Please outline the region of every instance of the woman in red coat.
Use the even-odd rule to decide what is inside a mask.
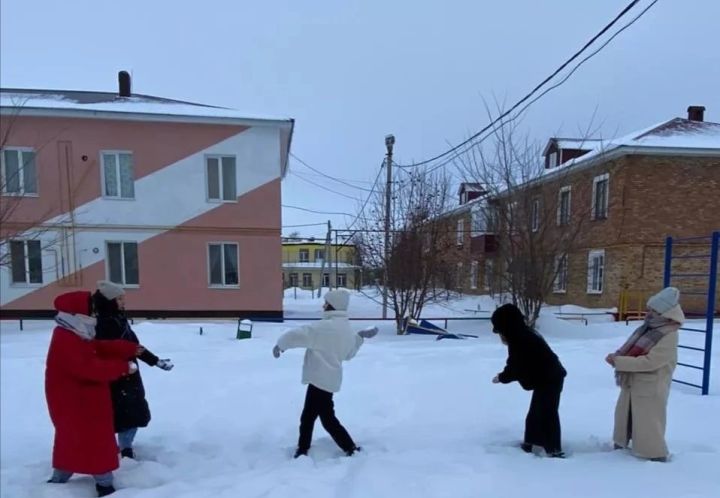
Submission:
[[[109,383],[131,373],[137,367],[130,360],[138,355],[142,348],[128,341],[95,341],[95,319],[91,317],[91,296],[89,292],[78,291],[64,294],[56,298],[54,304],[58,313],[55,319],[58,325],[53,332],[46,363],[46,397],[51,420],[55,428],[53,455],[53,475],[49,482],[66,483],[74,473],[90,474],[95,477],[98,496],[105,496],[114,492],[112,471],[119,467],[118,450],[114,435],[113,414]]]

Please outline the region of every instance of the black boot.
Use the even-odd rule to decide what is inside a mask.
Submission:
[[[555,450],[557,451],[546,452],[548,457],[551,458],[558,458],[562,459],[566,458],[566,456],[563,451],[559,450]]]
[[[125,448],[121,450],[121,456],[124,458],[136,459],[135,458],[134,450],[131,448]]]
[[[96,484],[96,488],[98,495],[98,497],[104,497],[112,494],[116,491],[114,487],[112,485],[108,486],[103,486],[99,484]]]
[[[301,456],[307,456],[308,452],[308,450],[305,450],[298,448],[295,453],[293,458],[296,459],[300,457]]]
[[[525,453],[532,453],[533,449],[533,445],[529,443],[522,443],[520,447]]]
[[[363,451],[362,450],[362,448],[357,446],[356,446],[345,452],[346,456],[352,456],[357,452]]]

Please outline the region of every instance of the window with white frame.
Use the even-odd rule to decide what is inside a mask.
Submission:
[[[237,243],[211,243],[208,248],[209,284],[213,287],[237,287],[239,284],[239,249]],[[291,283],[294,275],[297,284],[297,274],[291,274]]]
[[[330,274],[328,273],[324,273],[322,279],[322,287],[329,287],[330,285]]]
[[[560,189],[558,199],[557,222],[558,225],[565,225],[569,224],[571,217],[571,186],[565,186]]]
[[[464,218],[463,220],[462,218],[457,220],[456,237],[456,243],[458,246],[462,246],[464,241]]]
[[[470,271],[470,288],[474,290],[477,289],[478,285],[478,265],[479,265],[478,261],[473,261],[471,262]]]
[[[139,273],[138,246],[137,242],[107,242],[106,249],[107,278],[111,281],[126,286],[135,286],[139,285]]]
[[[3,147],[0,156],[0,193],[10,195],[38,195],[37,180],[37,171],[34,150],[29,148],[7,148]]]
[[[312,288],[313,284],[312,274],[310,273],[303,273],[303,287],[306,288]]]
[[[12,284],[42,284],[43,280],[42,257],[41,240],[11,240],[9,244],[11,273]]]
[[[290,287],[298,287],[298,274],[296,273],[291,273],[289,276]]]
[[[532,232],[537,232],[540,227],[540,199],[533,199],[531,207],[531,228]]]
[[[471,237],[476,237],[486,232],[486,221],[485,214],[481,206],[474,206],[471,211]]]
[[[555,276],[553,286],[553,291],[556,293],[563,293],[567,292],[568,278],[568,257],[567,254],[556,257],[555,262]]]
[[[490,259],[485,260],[484,277],[483,282],[484,280],[484,289],[487,291],[491,291],[492,285],[494,278],[494,260]]]
[[[304,263],[310,262],[309,261],[309,249],[300,249],[298,254],[299,256],[299,262]]]
[[[107,198],[120,199],[135,199],[134,180],[134,173],[133,156],[131,152],[125,152],[105,151],[101,153],[102,163],[102,170],[103,196]]]
[[[590,294],[601,294],[604,289],[605,259],[605,250],[594,250],[589,252],[588,261],[588,273],[587,292]]]
[[[340,288],[346,288],[347,286],[347,275],[344,273],[338,273],[336,277],[336,286]]]
[[[456,285],[458,289],[462,289],[464,287],[463,284],[463,276],[464,278],[463,271],[463,263],[459,261],[456,265],[456,276],[457,280]]]
[[[317,261],[321,261],[325,259],[325,250],[323,249],[315,249],[314,252],[314,260]]]
[[[237,199],[237,187],[236,156],[219,156],[206,156],[206,163],[207,185],[207,196],[209,201],[224,202],[235,202]]]
[[[604,174],[595,177],[593,181],[592,202],[592,219],[597,220],[608,219],[609,203],[609,174]]]
[[[553,152],[549,154],[548,159],[548,168],[552,168],[556,166],[558,161],[558,156],[557,152]]]

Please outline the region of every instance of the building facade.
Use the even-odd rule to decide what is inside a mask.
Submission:
[[[293,126],[293,120],[250,117],[238,111],[132,94],[128,74],[121,74],[119,93],[3,89],[1,93],[2,129],[2,208],[0,288],[0,313],[4,317],[51,316],[54,296],[75,289],[93,290],[97,280],[109,279],[126,287],[128,308],[135,316],[247,316],[282,317],[281,262],[281,181],[286,171]]]
[[[616,307],[622,294],[638,295],[638,306],[644,306],[644,297],[662,288],[664,261],[664,244],[666,237],[704,237],[720,229],[720,146],[720,124],[704,121],[704,108],[691,107],[687,118],[676,118],[612,141],[551,139],[545,149],[545,175],[523,188],[523,195],[528,196],[529,216],[535,219],[535,210],[552,209],[552,226],[542,236],[559,237],[567,223],[578,223],[569,253],[556,255],[556,277],[548,304],[574,304],[592,308]],[[459,270],[458,289],[470,293],[484,293],[489,291],[503,264],[485,213],[490,199],[486,197],[466,202],[449,214],[457,235],[455,256]],[[692,313],[705,311],[706,278],[689,277],[677,283],[684,293],[683,305]],[[708,261],[688,258],[676,261],[673,272],[689,275],[708,273]],[[676,248],[676,254],[691,256],[709,252],[709,242],[699,240]],[[531,231],[543,229],[531,222]],[[720,311],[720,297],[715,308]]]
[[[283,240],[282,257],[282,278],[283,288],[317,289],[321,286],[355,289],[361,284],[361,268],[355,246],[351,244],[330,244],[330,253],[326,244],[312,239],[298,240],[287,240]]]

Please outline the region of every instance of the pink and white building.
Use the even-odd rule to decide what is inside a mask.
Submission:
[[[60,293],[77,289],[93,290],[97,280],[109,279],[126,286],[128,306],[135,316],[166,317],[210,316],[282,318],[281,180],[286,172],[294,121],[251,116],[232,110],[130,93],[129,75],[121,72],[119,93],[6,89],[0,91],[2,150],[0,168],[0,222],[0,317],[43,317],[51,314],[53,298]]]

